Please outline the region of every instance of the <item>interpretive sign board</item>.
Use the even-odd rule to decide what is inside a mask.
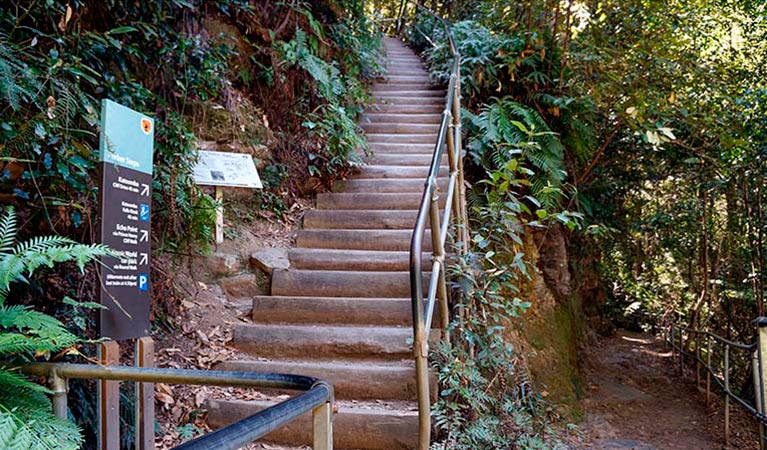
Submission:
[[[99,324],[101,336],[117,340],[135,338],[149,335],[150,312],[151,308],[150,285],[151,243],[151,194],[153,162],[154,121],[145,115],[108,100],[103,100],[102,105],[99,166],[101,171],[100,208],[101,215],[100,236],[101,242],[117,252],[119,257],[103,257],[100,281],[100,302],[109,309],[101,310]]]
[[[198,162],[194,169],[193,174],[196,183],[200,185],[251,188],[261,189],[263,187],[252,157],[247,154],[210,151],[200,151]]]
[[[193,171],[193,177],[196,183],[200,185],[215,186],[215,199],[221,206],[223,203],[223,187],[235,187],[261,189],[263,187],[254,162],[250,155],[238,153],[231,153],[200,150],[198,162]],[[219,206],[216,211],[215,238],[216,243],[224,243],[224,226],[223,207]]]

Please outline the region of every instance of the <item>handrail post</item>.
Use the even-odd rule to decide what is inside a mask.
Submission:
[[[313,441],[312,450],[333,450],[333,432],[332,428],[333,414],[333,399],[328,399],[328,401],[313,409],[312,413],[313,421]]]
[[[50,380],[49,379],[52,394],[51,398],[52,404],[52,410],[54,415],[60,418],[66,419],[68,407],[67,404],[67,394],[68,390],[67,379],[60,374],[58,370],[55,369],[51,371]]]
[[[729,345],[724,344],[725,351],[724,356],[724,384],[725,392],[724,415],[725,428],[724,433],[725,446],[728,446],[730,441],[730,385],[729,381],[730,363],[729,356],[730,354],[729,349]]]
[[[449,343],[450,339],[448,333],[449,310],[447,296],[447,289],[445,273],[445,252],[441,237],[441,229],[439,205],[439,189],[436,180],[430,180],[433,185],[430,203],[430,217],[431,235],[433,251],[433,258],[440,262],[438,274],[431,273],[431,277],[438,276],[437,289],[436,295],[439,302],[441,335],[443,340]]]
[[[457,194],[459,198],[460,207],[456,211],[456,213],[460,226],[458,235],[462,243],[460,254],[464,254],[468,251],[469,239],[469,235],[468,218],[466,204],[466,196],[464,176],[464,169],[462,143],[461,106],[461,61],[460,54],[455,53],[455,79],[453,97],[453,127],[458,178]]]

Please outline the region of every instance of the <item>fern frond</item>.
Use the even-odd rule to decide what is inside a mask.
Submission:
[[[4,212],[4,213],[0,219],[0,254],[11,252],[13,244],[15,240],[17,229],[17,222],[13,207],[9,206]]]

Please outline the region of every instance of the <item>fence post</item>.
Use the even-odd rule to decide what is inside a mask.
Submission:
[[[675,347],[675,334],[676,330],[673,321],[670,326],[670,335],[669,344],[671,348],[671,350],[672,364],[673,364],[676,358]]]
[[[678,362],[679,366],[680,375],[684,376],[683,363],[684,351],[683,347],[684,343],[683,336],[683,330],[680,326],[679,331],[679,364]]]
[[[760,390],[761,376],[760,378],[759,349],[757,345],[757,349],[752,354],[752,368],[755,398],[755,408],[759,414],[764,414],[763,406],[761,400]],[[759,438],[760,450],[764,450],[764,429],[760,419],[757,419],[757,426]]]
[[[724,407],[725,409],[724,414],[725,428],[724,432],[725,446],[728,446],[730,441],[730,384],[729,382],[730,374],[729,345],[724,344],[724,378],[725,402]]]
[[[712,373],[711,364],[711,350],[712,352],[711,343],[711,337],[707,333],[706,337],[707,345],[706,357],[707,355],[707,361],[706,368],[707,366],[706,377],[706,404],[709,408],[711,404],[711,371]]]
[[[68,410],[67,401],[67,395],[68,387],[66,378],[62,377],[58,370],[53,369],[49,381],[52,394],[52,400],[53,414],[60,418],[66,419]]]
[[[700,359],[701,355],[700,350],[700,346],[701,340],[699,331],[696,331],[695,348],[696,362],[695,360],[696,366],[696,388],[699,389],[700,387],[701,374],[700,371]]]
[[[758,380],[755,380],[755,390],[757,398],[756,404],[760,407],[759,413],[763,415],[766,409],[765,400],[766,393],[765,388],[767,385],[767,367],[765,367],[767,359],[767,318],[763,317],[758,317],[754,322],[757,329],[757,338],[756,365],[758,368]],[[767,434],[767,428],[761,420],[759,422],[760,450],[765,448],[765,434]]]

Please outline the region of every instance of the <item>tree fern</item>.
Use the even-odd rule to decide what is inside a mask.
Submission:
[[[56,263],[72,261],[82,270],[86,263],[98,257],[112,254],[104,245],[82,245],[63,237],[53,236],[37,237],[15,244],[17,228],[13,208],[7,208],[0,217],[0,360],[10,364],[20,364],[38,357],[45,357],[77,344],[80,340],[55,318],[23,306],[5,304],[12,282],[26,282],[35,270],[43,266],[51,267]],[[79,448],[81,437],[78,428],[69,421],[53,416],[47,389],[28,380],[10,366],[0,367],[0,449],[41,450],[74,450]]]

